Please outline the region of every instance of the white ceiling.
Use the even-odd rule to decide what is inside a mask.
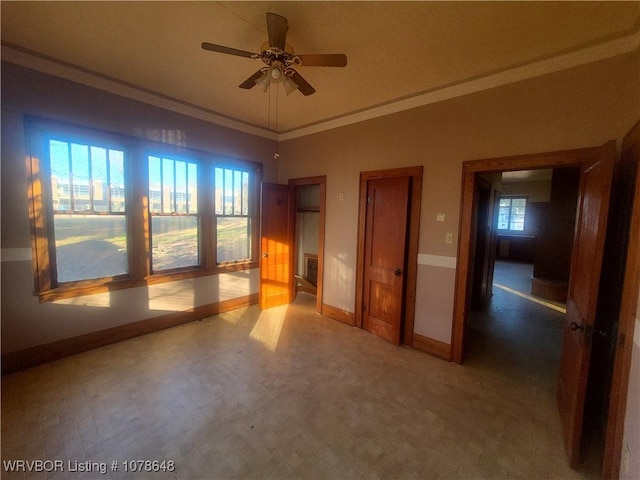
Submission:
[[[639,46],[640,2],[313,2],[301,1],[279,2],[110,2],[45,2],[1,1],[2,58],[134,97],[137,93],[143,101],[163,103],[196,116],[209,116],[216,122],[269,135],[308,131],[315,125],[330,126],[349,118],[353,121],[435,101],[631,51]],[[239,90],[238,85],[262,66],[261,61],[204,51],[199,45],[204,41],[257,52],[267,38],[265,15],[269,10],[289,18],[288,41],[298,53],[346,53],[348,60],[347,68],[301,67],[297,69],[318,91],[307,98],[296,92],[287,97],[282,88]]]

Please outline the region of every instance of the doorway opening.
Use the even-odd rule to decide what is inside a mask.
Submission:
[[[615,142],[609,142],[601,147],[508,158],[465,162],[463,169],[463,190],[461,212],[460,235],[452,343],[453,361],[461,364],[468,348],[465,336],[472,324],[472,308],[481,311],[491,298],[491,288],[486,286],[486,279],[494,276],[495,262],[477,258],[487,251],[499,256],[525,255],[533,249],[532,292],[540,296],[565,298],[562,279],[555,279],[549,272],[563,270],[563,262],[569,266],[570,272],[566,295],[567,311],[562,323],[557,389],[556,393],[569,464],[575,469],[579,466],[584,449],[585,408],[597,306],[609,206],[609,198],[615,155]],[[499,199],[493,196],[498,205],[491,206],[491,191],[480,194],[491,182],[491,177],[508,171],[554,169],[554,173],[565,172],[569,179],[578,172],[576,206],[574,211],[576,220],[572,245],[563,247],[551,227],[547,240],[541,239],[541,247],[549,258],[537,263],[531,235],[524,235],[524,208],[527,196],[501,192]],[[567,222],[561,208],[534,208],[531,213],[537,212],[544,221],[558,217],[561,223]],[[492,216],[479,211],[479,207],[494,212],[499,224],[482,225],[483,218]],[[527,335],[528,322],[510,332],[515,335]],[[496,299],[516,290],[496,289]],[[499,334],[509,329],[506,321],[498,326]],[[507,319],[523,320],[514,312],[508,312]],[[478,236],[485,236],[488,248],[477,242]],[[559,192],[563,195],[572,188],[564,188]],[[564,250],[560,258],[553,255]],[[520,352],[512,352],[515,360]],[[509,230],[522,233],[516,236]],[[505,234],[500,240],[498,233]]]
[[[326,176],[319,176],[289,180],[290,194],[292,204],[291,213],[290,245],[292,245],[293,260],[292,271],[292,289],[294,300],[300,293],[315,296],[315,309],[317,313],[322,313],[325,221],[326,187]]]

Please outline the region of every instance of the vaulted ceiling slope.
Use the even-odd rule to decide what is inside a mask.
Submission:
[[[316,2],[298,1],[276,2],[109,2],[44,2],[2,1],[1,6],[2,59],[144,100],[265,136],[284,139],[369,118],[637,50],[639,42],[640,2]],[[261,61],[205,51],[200,46],[203,41],[258,53],[267,38],[265,12],[275,12],[289,19],[288,43],[299,53],[346,53],[349,62],[346,68],[300,66],[298,70],[318,91],[307,98],[296,92],[287,96],[281,86],[264,93],[260,87],[245,91],[237,86],[261,66]]]

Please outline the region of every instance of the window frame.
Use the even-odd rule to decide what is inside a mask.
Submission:
[[[73,125],[52,120],[26,116],[25,122],[26,167],[29,179],[27,187],[34,281],[34,294],[43,302],[91,294],[255,268],[259,267],[258,253],[259,225],[259,188],[262,178],[262,165],[256,162],[220,156],[213,153],[155,141]],[[95,145],[124,151],[125,199],[125,211],[127,234],[127,252],[128,274],[101,278],[59,282],[57,276],[50,160],[47,152],[50,139],[59,139],[84,145]],[[198,236],[200,265],[163,270],[153,272],[151,266],[151,250],[148,159],[149,155],[187,161],[198,164]],[[251,258],[247,260],[217,264],[216,258],[217,248],[214,196],[215,167],[245,170],[249,173],[249,213],[251,232]]]
[[[201,179],[204,161],[196,155],[180,154],[169,153],[165,147],[163,153],[158,152],[159,148],[155,148],[145,155],[148,176],[150,171],[149,162],[151,157],[157,158],[161,161],[160,165],[161,179],[163,175],[164,160],[169,160],[173,162],[174,188],[176,181],[175,172],[176,162],[185,162],[187,171],[187,186],[188,184],[188,169],[189,164],[196,165],[197,171],[197,179],[196,183],[197,193],[197,198],[196,202],[198,207],[197,212],[193,213],[185,212],[164,212],[162,207],[163,201],[161,198],[161,212],[152,212],[150,184],[147,180],[148,217],[149,247],[150,275],[168,275],[175,273],[199,269],[202,265],[203,253],[201,246],[202,227],[201,222],[200,204],[201,198]],[[185,266],[162,269],[155,269],[153,263],[153,254],[152,250],[153,242],[153,229],[152,225],[154,216],[159,217],[195,217],[197,228],[197,247],[198,257],[197,264]],[[175,203],[177,193],[177,188],[175,188],[174,194],[174,210],[177,210]],[[187,207],[189,203],[187,190]]]
[[[214,194],[213,212],[214,226],[216,237],[216,241],[215,245],[216,251],[216,266],[221,267],[231,266],[248,261],[245,259],[232,260],[221,262],[218,261],[217,255],[218,241],[217,243],[218,223],[218,219],[223,218],[246,218],[248,223],[247,227],[251,233],[255,230],[253,220],[253,211],[256,210],[256,206],[252,204],[251,194],[252,188],[252,176],[250,170],[238,165],[232,165],[225,163],[215,164],[213,171],[214,173],[212,186]],[[235,172],[248,173],[248,182],[247,187],[248,191],[247,208],[247,214],[242,213],[244,201],[245,200],[241,199],[241,214],[234,214],[235,206],[232,199],[232,213],[225,213],[225,208],[226,204],[225,197],[226,192],[223,185],[222,206],[222,213],[217,213],[217,205],[215,201],[216,181],[216,170],[221,169],[223,173],[223,180],[226,171],[232,171],[235,177]],[[249,233],[249,253],[251,258],[256,258],[258,254],[253,252],[257,246],[258,238],[253,238]],[[227,184],[225,179],[222,184]]]
[[[509,214],[507,223],[509,227],[506,229],[497,228],[497,231],[504,234],[505,233],[517,235],[519,234],[521,235],[525,234],[526,219],[526,215],[527,207],[529,203],[529,197],[526,195],[501,195],[498,201],[498,217],[496,220],[497,224],[499,224],[499,214],[500,206],[499,202],[504,199],[510,199]],[[513,204],[514,199],[525,199],[525,211],[523,221],[523,226],[522,230],[511,229],[511,223]]]

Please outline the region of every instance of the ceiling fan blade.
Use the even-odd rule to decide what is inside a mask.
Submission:
[[[260,69],[252,75],[239,85],[239,88],[248,89],[250,89],[256,86],[256,81],[264,75],[264,73],[262,69]]]
[[[291,78],[298,86],[299,91],[305,96],[311,95],[317,91],[297,72],[294,72],[291,76]]]
[[[318,66],[341,67],[345,67],[347,64],[347,58],[345,54],[306,54],[302,55],[295,55],[299,58],[301,66]]]
[[[269,43],[269,47],[276,47],[283,51],[285,50],[286,42],[286,38],[288,27],[288,22],[286,18],[274,13],[269,12],[266,14]]]
[[[201,45],[203,49],[210,51],[226,54],[244,57],[251,58],[255,55],[254,53],[229,47],[213,44],[204,41]]]

